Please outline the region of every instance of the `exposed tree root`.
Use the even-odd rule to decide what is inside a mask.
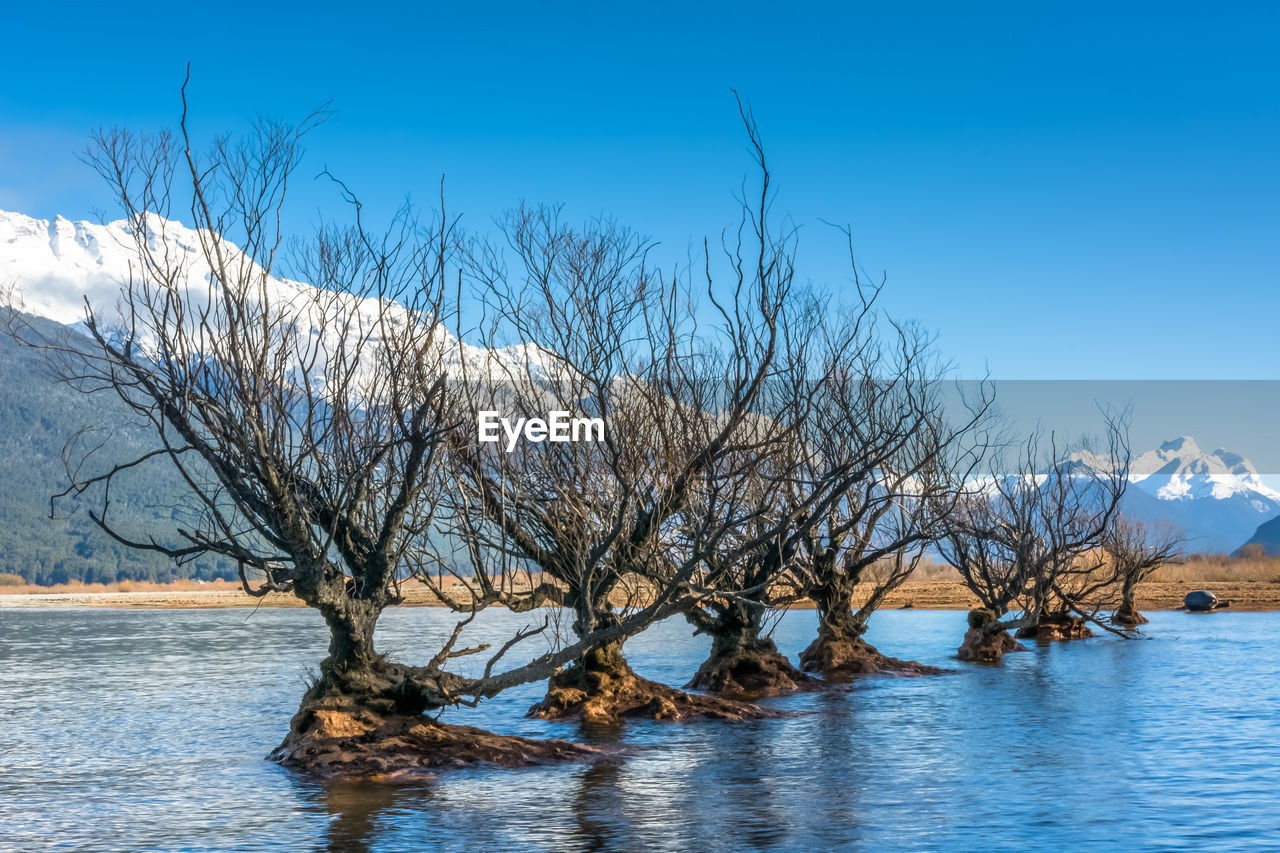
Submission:
[[[1149,621],[1145,616],[1134,607],[1127,605],[1123,605],[1112,614],[1112,622],[1117,625],[1131,628],[1139,625],[1148,623]]]
[[[784,656],[778,652],[771,640],[761,640],[750,647],[737,646],[722,653],[714,650],[685,688],[700,690],[731,697],[754,697],[775,696],[820,686],[821,682],[798,669]]]
[[[969,662],[986,663],[999,663],[1005,653],[1026,651],[1024,646],[1016,641],[1007,631],[988,632],[982,626],[970,628],[965,635],[957,655],[960,660]]]
[[[709,719],[742,720],[781,716],[781,713],[751,704],[718,697],[689,693],[639,677],[630,668],[617,648],[599,649],[551,678],[546,696],[529,709],[529,715],[554,720],[578,719],[590,722],[610,722],[625,718],[639,718],[669,720]]]
[[[1030,639],[1038,641],[1057,641],[1090,638],[1096,636],[1083,618],[1067,613],[1049,613],[1041,617],[1035,625],[1020,628],[1015,635],[1018,639]]]
[[[868,674],[883,673],[911,676],[942,674],[946,670],[912,661],[906,661],[884,655],[860,637],[836,636],[821,631],[818,637],[800,655],[801,669],[807,672],[818,673],[828,679],[839,679]]]
[[[512,768],[563,761],[591,759],[600,753],[596,749],[561,740],[538,740],[500,735],[473,727],[442,724],[420,715],[371,708],[347,694],[331,693],[317,698],[309,692],[291,723],[291,732],[269,758],[287,767],[324,777],[360,778],[378,781],[407,781],[432,775],[432,771],[482,765]]]

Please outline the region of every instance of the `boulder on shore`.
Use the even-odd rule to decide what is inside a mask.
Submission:
[[[1214,593],[1208,590],[1197,590],[1187,594],[1184,599],[1184,608],[1191,612],[1206,612],[1231,606],[1229,602],[1219,600]]]

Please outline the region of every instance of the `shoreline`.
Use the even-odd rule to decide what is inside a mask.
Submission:
[[[164,610],[254,608],[302,608],[303,603],[288,593],[271,593],[262,598],[253,598],[236,589],[130,592],[77,592],[0,594],[0,609],[135,609]],[[1198,589],[1211,589],[1220,599],[1231,602],[1230,610],[1248,612],[1280,611],[1280,583],[1268,581],[1163,581],[1146,584],[1138,594],[1138,609],[1148,611],[1181,610],[1185,593]],[[961,583],[953,581],[912,581],[889,595],[882,609],[968,610],[978,606],[978,602]],[[403,607],[444,606],[427,589],[407,589]],[[811,609],[808,602],[795,605],[794,609]]]

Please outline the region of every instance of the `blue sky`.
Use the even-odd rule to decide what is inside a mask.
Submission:
[[[734,86],[753,103],[779,187],[778,205],[802,225],[802,270],[815,281],[845,282],[841,244],[819,218],[851,224],[863,266],[890,278],[889,307],[938,331],[942,348],[963,374],[1018,378],[1280,379],[1275,340],[1280,294],[1280,7],[1272,4],[870,4],[455,4],[167,4],[136,14],[123,5],[65,3],[9,5],[0,45],[0,207],[43,217],[87,218],[108,199],[75,154],[96,125],[154,128],[177,118],[177,88],[189,60],[197,131],[237,129],[258,113],[293,118],[330,99],[338,114],[312,136],[293,212],[300,228],[337,203],[330,185],[309,177],[328,165],[377,210],[388,210],[408,194],[429,206],[445,174],[451,206],[475,229],[521,199],[562,202],[582,217],[606,211],[654,237],[672,257],[734,220],[733,196],[750,166],[730,92]]]

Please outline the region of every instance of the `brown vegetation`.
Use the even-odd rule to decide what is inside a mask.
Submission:
[[[771,639],[757,635],[750,641],[735,636],[726,640],[723,635],[713,636],[713,647],[711,653],[685,687],[729,697],[743,697],[754,698],[779,695],[819,686],[821,682],[797,668],[779,652]]]
[[[47,586],[41,586],[27,583],[18,575],[0,575],[0,595],[95,595],[107,593],[166,593],[197,592],[201,593],[232,592],[243,594],[240,584],[232,581],[220,580],[205,581],[181,580],[165,583],[134,581],[122,581],[110,584],[74,582]],[[16,578],[16,582],[10,581],[5,578]]]
[[[976,608],[968,614],[968,628],[956,655],[960,661],[994,664],[1000,662],[1004,654],[1019,651],[1025,651],[1024,647],[1013,638],[1008,631],[997,627],[998,618],[995,612],[986,608]]]

